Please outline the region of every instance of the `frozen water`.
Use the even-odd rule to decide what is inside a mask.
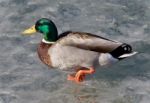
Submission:
[[[78,0],[0,0],[0,103],[149,103],[150,99],[150,51],[150,0]],[[48,67],[41,63],[36,54],[36,49],[38,44],[41,39],[41,35],[39,34],[31,36],[22,36],[21,32],[25,29],[34,24],[35,21],[42,17],[51,18],[57,25],[59,33],[69,30],[89,32],[92,33],[120,41],[130,43],[139,54],[135,56],[122,61],[110,67],[100,69],[82,85],[77,85],[66,80],[66,73],[48,68]]]

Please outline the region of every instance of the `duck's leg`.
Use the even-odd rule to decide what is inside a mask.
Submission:
[[[80,70],[74,75],[76,76],[68,75],[68,80],[70,80],[74,81],[78,83],[82,82],[84,79],[86,74],[93,74],[95,71],[93,67],[89,67],[91,68],[88,68],[88,70]]]
[[[76,81],[75,76],[74,74],[69,74],[67,80],[74,81]],[[80,82],[82,82],[85,78],[85,74],[84,74],[80,76]]]

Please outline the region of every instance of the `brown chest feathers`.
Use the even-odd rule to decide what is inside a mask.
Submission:
[[[48,50],[52,45],[53,44],[48,44],[41,42],[38,47],[38,55],[41,61],[47,65],[52,67],[51,64],[50,55],[48,55]]]

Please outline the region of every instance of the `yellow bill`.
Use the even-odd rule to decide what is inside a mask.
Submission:
[[[33,25],[33,26],[26,30],[22,32],[22,34],[27,35],[32,35],[32,34],[37,32],[35,28],[35,25]]]

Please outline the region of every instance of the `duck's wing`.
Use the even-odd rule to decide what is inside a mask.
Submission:
[[[80,32],[73,32],[69,31],[71,32],[66,32],[59,36],[59,38],[57,42],[56,41],[56,45],[57,43],[65,46],[71,46],[76,47],[82,49],[94,51],[103,53],[107,53],[112,51],[122,44],[121,42],[115,41],[102,37],[88,33]]]

